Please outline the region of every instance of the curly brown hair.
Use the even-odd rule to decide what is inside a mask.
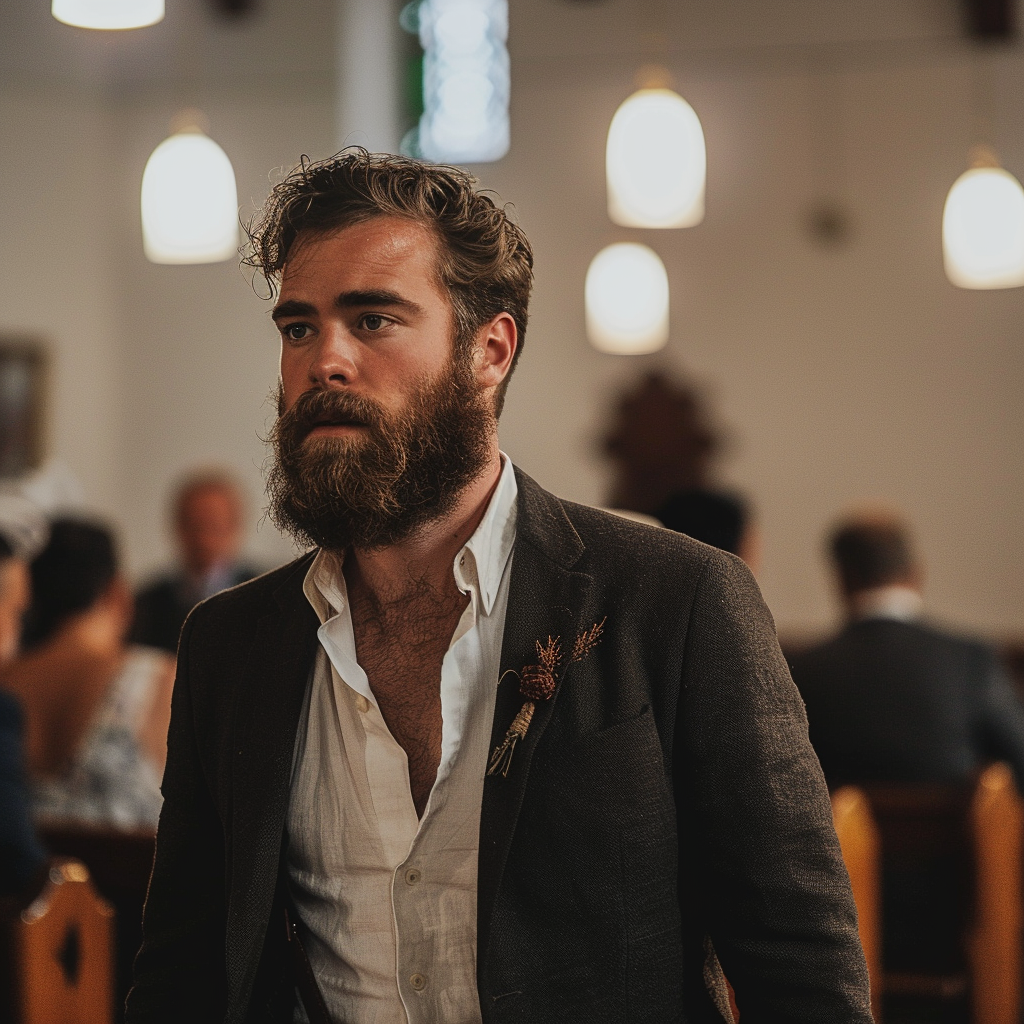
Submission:
[[[477,180],[461,169],[388,154],[372,154],[355,146],[324,160],[314,162],[306,158],[273,188],[262,210],[246,228],[249,244],[242,262],[263,274],[274,295],[291,248],[300,234],[329,232],[380,216],[401,216],[431,227],[439,241],[438,277],[453,306],[456,349],[467,350],[478,328],[503,311],[513,316],[519,341],[508,373],[496,392],[495,415],[500,415],[507,386],[525,342],[534,255],[526,235],[489,196],[477,188]]]

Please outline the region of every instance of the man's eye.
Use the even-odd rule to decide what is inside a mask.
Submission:
[[[305,340],[309,335],[310,331],[309,325],[301,323],[287,325],[282,331],[287,339],[295,341]]]
[[[382,315],[374,314],[366,314],[361,319],[361,324],[364,329],[371,332],[375,332],[380,330],[385,326],[388,321]]]

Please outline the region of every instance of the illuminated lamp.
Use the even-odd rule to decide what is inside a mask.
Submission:
[[[1024,285],[1024,189],[1013,175],[1001,168],[990,150],[979,147],[975,152],[972,167],[958,178],[950,190],[944,207],[942,227],[944,263],[947,276],[954,285],[969,289],[1001,289]]]
[[[151,262],[163,264],[193,264],[223,261],[236,255],[238,243],[238,205],[235,178],[231,162],[219,145],[206,135],[196,123],[196,112],[187,112],[179,122],[182,126],[154,150],[146,166],[142,181],[141,201],[144,251]]]
[[[643,88],[621,103],[609,127],[606,150],[606,169],[609,215],[612,221],[623,226],[650,228],[676,228],[694,226],[703,220],[705,211],[706,147],[700,120],[690,104],[669,88]]]
[[[596,349],[607,353],[633,355],[651,353],[665,346],[669,332],[669,285],[666,270],[660,258],[652,249],[638,243],[617,243],[604,248],[593,258],[587,273],[585,287],[586,328],[589,339]]]
[[[145,27],[160,22],[164,17],[164,0],[52,0],[51,14],[59,21],[72,26],[104,30],[118,30]]]

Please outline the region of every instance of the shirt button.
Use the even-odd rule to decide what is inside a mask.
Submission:
[[[411,976],[409,980],[411,987],[416,991],[421,991],[427,986],[427,980],[424,975],[417,973]]]
[[[369,710],[370,704],[366,697],[361,694],[357,694],[355,701],[357,709],[364,714]]]
[[[411,886],[416,885],[421,879],[421,874],[420,870],[413,867],[411,867],[406,870],[404,877],[407,884]]]

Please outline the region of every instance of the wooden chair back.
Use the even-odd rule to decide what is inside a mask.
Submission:
[[[1010,768],[1003,762],[988,767],[981,775],[974,793],[971,810],[976,876],[974,922],[967,942],[973,977],[972,996],[974,1024],[1017,1024],[1021,998],[1022,861],[1022,836],[1024,832],[1024,810]]]
[[[39,895],[26,907],[5,922],[4,939],[6,1017],[16,1024],[113,1024],[113,989],[114,911],[96,892],[86,868],[80,862],[64,859],[52,860],[48,878]]]
[[[152,830],[127,830],[52,822],[42,822],[39,830],[42,841],[52,853],[76,858],[85,864],[98,891],[115,908],[117,924],[114,977],[117,1003],[122,1006],[130,987],[134,960],[142,939],[141,920],[155,849],[155,836]]]
[[[831,799],[834,824],[849,876],[858,914],[858,929],[867,964],[871,988],[872,1009],[876,1022],[881,1022],[881,996],[883,983],[882,960],[880,852],[878,832],[866,794],[858,787],[846,786],[834,792]]]
[[[998,763],[982,771],[975,786],[893,785],[864,787],[882,839],[883,989],[888,1010],[931,1007],[936,1019],[969,1021],[973,1024],[1017,1024],[1021,999],[1022,835],[1024,817],[1009,767]]]

